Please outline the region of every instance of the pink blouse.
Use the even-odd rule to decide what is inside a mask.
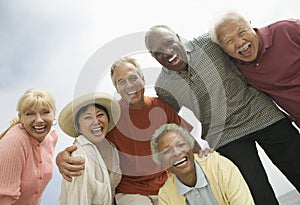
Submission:
[[[56,130],[52,129],[42,142],[40,143],[29,135],[21,124],[17,124],[10,129],[0,141],[0,204],[3,205],[13,204],[18,205],[39,205],[41,201],[43,191],[52,177],[53,171],[53,165],[52,161],[54,149],[58,138],[58,134]]]

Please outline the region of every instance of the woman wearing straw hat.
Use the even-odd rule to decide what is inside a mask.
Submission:
[[[55,101],[51,94],[44,90],[36,89],[28,89],[21,97],[18,102],[17,107],[18,117],[12,120],[11,124],[0,136],[0,167],[0,205],[8,205],[12,204],[17,205],[23,204],[40,205],[43,191],[52,177],[53,171],[53,154],[56,143],[58,139],[58,134],[56,130],[52,128],[56,113]]]
[[[70,182],[63,180],[58,204],[64,205],[69,204],[75,205],[78,204],[114,204],[114,198],[115,188],[121,180],[121,173],[119,165],[119,159],[117,150],[114,145],[105,138],[107,133],[114,128],[120,116],[120,107],[117,101],[110,95],[105,93],[97,92],[83,95],[76,98],[65,106],[60,113],[58,120],[60,128],[68,135],[75,138],[74,144],[78,149],[72,153],[72,156],[80,157],[85,160],[85,169],[81,176],[76,177]]]

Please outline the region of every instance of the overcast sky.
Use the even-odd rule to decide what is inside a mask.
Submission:
[[[262,26],[280,19],[300,17],[298,0],[255,0],[251,1],[229,0],[186,0],[182,1],[158,0],[145,1],[141,0],[126,1],[122,0],[99,1],[81,0],[47,0],[43,1],[25,0],[20,1],[14,0],[0,0],[0,81],[1,111],[0,126],[1,130],[5,129],[10,121],[16,114],[15,108],[18,98],[29,88],[41,88],[49,91],[55,96],[58,111],[76,95],[89,91],[102,90],[117,96],[109,79],[106,75],[110,64],[119,55],[135,54],[143,68],[146,77],[147,89],[146,93],[150,95],[154,93],[152,88],[160,67],[145,50],[143,43],[135,45],[129,44],[132,37],[139,39],[145,31],[155,24],[167,24],[180,34],[187,39],[193,38],[207,31],[210,17],[219,10],[227,7],[240,9],[252,19],[253,26]],[[277,196],[294,188],[280,175],[278,177],[278,171],[271,166],[267,159],[264,159]],[[59,194],[61,178],[55,165],[54,176],[45,193],[43,201],[44,205],[54,204]],[[56,153],[72,143],[72,139],[65,136],[56,125],[61,135],[56,149]],[[193,116],[187,112],[184,116],[194,123]],[[98,72],[91,72],[96,68]]]

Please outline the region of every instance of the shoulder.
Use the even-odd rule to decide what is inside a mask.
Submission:
[[[200,37],[195,38],[190,42],[193,44],[197,44],[195,45],[202,47],[209,46],[216,47],[217,49],[218,45],[213,42],[210,37],[208,33],[205,33],[199,36]]]
[[[166,104],[164,101],[157,97],[149,96],[145,96],[146,102],[147,100],[147,105],[153,107],[162,106]]]
[[[173,112],[171,111],[175,112],[175,111],[171,105],[167,102],[166,102],[164,97],[162,96],[158,97],[149,97],[151,98],[150,102],[151,100],[151,107],[159,107],[164,108],[162,109],[169,112]]]
[[[209,170],[213,169],[221,171],[225,171],[225,172],[229,169],[231,169],[235,167],[235,166],[232,161],[231,161],[227,158],[219,154],[218,152],[214,151],[214,152],[209,154],[207,157],[199,158],[198,154],[195,154],[195,158],[202,168],[203,167],[205,168],[203,169]]]
[[[287,27],[294,26],[298,24],[298,26],[300,22],[299,19],[291,19],[293,18],[289,19],[277,21],[273,23],[268,25],[267,27],[278,27],[276,26],[283,27]]]
[[[59,136],[57,130],[54,128],[52,128],[48,134],[48,137],[55,145],[57,141]]]
[[[279,31],[286,32],[299,32],[300,27],[300,23],[299,19],[286,19],[288,20],[283,20],[275,22],[261,29],[267,28],[271,30],[272,31],[281,32]],[[297,29],[299,30],[294,30]]]
[[[82,145],[75,140],[73,144],[74,145],[78,148],[74,151],[73,151],[71,155],[77,157],[81,157],[86,158],[86,152],[84,150]]]
[[[11,127],[5,135],[1,138],[0,143],[0,155],[5,158],[7,157],[14,158],[18,158],[19,160],[23,159],[24,160],[27,158],[28,154],[32,148],[32,144],[30,138],[31,136],[28,135],[24,128],[23,129],[21,125],[16,125],[12,127]]]
[[[2,143],[12,143],[16,146],[17,145],[26,144],[30,144],[30,142],[29,137],[30,137],[24,128],[21,124],[17,124],[13,126],[12,126],[3,137],[0,141]]]
[[[177,192],[177,188],[174,176],[173,174],[170,174],[165,183],[160,189],[159,194],[168,193],[168,192],[171,193],[175,192],[176,194]],[[176,192],[175,191],[176,188]]]

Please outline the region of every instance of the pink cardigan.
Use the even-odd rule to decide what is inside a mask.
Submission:
[[[58,134],[56,130],[52,129],[46,137],[43,142],[40,143],[30,136],[25,130],[21,124],[14,125],[0,141],[0,204],[5,205],[14,203],[16,205],[22,204],[23,205],[39,205],[41,201],[43,191],[52,177],[53,171],[53,165],[52,161],[54,149],[58,138]]]

